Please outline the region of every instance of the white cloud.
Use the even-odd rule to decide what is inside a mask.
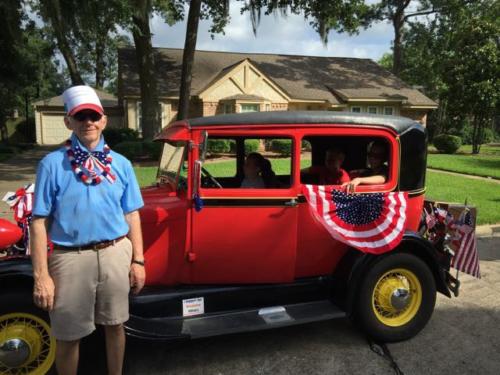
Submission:
[[[384,53],[389,51],[393,37],[393,31],[391,25],[387,23],[377,23],[367,30],[361,30],[358,35],[351,36],[344,34],[330,33],[328,46],[323,46],[319,36],[301,15],[275,16],[262,16],[256,37],[253,33],[249,13],[241,15],[240,10],[241,3],[233,0],[230,7],[230,13],[231,19],[225,30],[225,35],[216,34],[213,40],[209,35],[210,20],[200,22],[198,33],[197,49],[203,50],[287,54],[369,58],[377,61]],[[153,45],[157,47],[183,48],[185,35],[186,21],[178,23],[171,27],[166,24],[159,16],[154,16],[151,25],[153,35]]]

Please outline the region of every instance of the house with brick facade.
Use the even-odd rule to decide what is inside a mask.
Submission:
[[[425,125],[428,112],[438,107],[436,103],[370,59],[306,56],[273,54],[196,51],[194,60],[189,117],[198,117],[218,114],[260,111],[324,110],[359,112],[405,116],[416,120]],[[154,51],[163,127],[175,120],[177,113],[183,49],[158,48]],[[124,123],[131,128],[141,131],[141,115],[140,86],[135,51],[129,48],[119,50],[118,100],[124,111]]]

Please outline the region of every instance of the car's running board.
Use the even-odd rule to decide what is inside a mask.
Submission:
[[[193,317],[145,318],[132,315],[126,325],[127,334],[139,338],[157,340],[174,340],[206,337],[234,333],[268,329],[344,317],[346,313],[327,300],[304,303],[261,308],[259,309],[241,310],[202,315]]]

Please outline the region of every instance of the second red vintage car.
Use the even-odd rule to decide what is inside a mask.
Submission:
[[[131,297],[131,317],[126,326],[127,334],[146,339],[177,340],[272,328],[349,316],[373,339],[388,342],[409,339],[423,329],[433,313],[437,291],[449,297],[458,286],[449,273],[451,254],[443,248],[434,246],[417,232],[424,200],[427,141],[425,128],[412,120],[391,116],[370,116],[329,112],[268,112],[210,117],[177,122],[168,126],[156,139],[165,144],[159,165],[157,185],[142,190],[145,206],[141,211],[145,250],[147,285],[139,295]],[[368,150],[375,141],[385,149],[384,182],[357,185],[353,194],[367,197],[390,192],[401,193],[404,200],[399,208],[406,218],[395,226],[394,239],[387,239],[392,233],[381,231],[382,241],[391,242],[390,246],[373,247],[369,240],[357,247],[343,240],[317,216],[306,188],[322,193],[320,170],[324,169],[329,149],[344,154],[342,168],[348,171],[367,169]],[[12,322],[0,327],[0,372],[21,368],[35,357],[41,364],[53,361],[53,343],[49,338],[48,317],[31,305],[32,270],[28,259],[10,259],[0,262],[0,279],[3,295],[8,291],[10,302],[2,295],[0,319],[10,318]],[[271,179],[252,187],[245,183],[246,157],[256,150],[265,160]],[[370,210],[348,212],[347,219],[362,223],[374,213]],[[8,346],[16,341],[26,351],[15,356]],[[30,337],[22,336],[18,317],[30,328]],[[41,343],[37,345],[21,345],[30,340]],[[344,191],[338,184],[332,191]]]

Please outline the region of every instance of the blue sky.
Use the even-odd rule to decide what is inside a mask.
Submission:
[[[393,34],[392,24],[383,22],[375,24],[369,29],[360,31],[358,35],[351,36],[344,34],[330,33],[328,46],[323,46],[319,36],[301,15],[289,15],[285,18],[278,16],[262,16],[256,37],[253,33],[249,14],[240,15],[241,2],[236,2],[232,0],[230,8],[231,21],[225,30],[225,35],[215,35],[215,39],[212,40],[209,33],[210,21],[202,21],[200,24],[197,43],[197,49],[203,50],[274,53],[322,56],[335,56],[365,58],[369,58],[377,61],[385,53],[390,51]],[[180,22],[171,27],[166,24],[159,16],[155,16],[152,21],[151,26],[153,34],[153,46],[158,47],[183,48],[186,26],[186,21]]]

